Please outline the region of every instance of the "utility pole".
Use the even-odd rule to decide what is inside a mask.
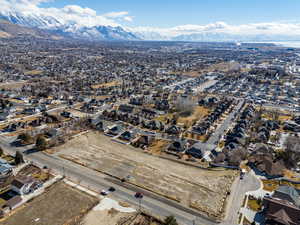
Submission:
[[[62,170],[63,168],[63,177],[65,177],[65,169],[63,165]]]

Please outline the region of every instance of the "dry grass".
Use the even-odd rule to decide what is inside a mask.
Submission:
[[[248,208],[249,208],[254,211],[260,211],[261,209],[261,203],[260,205],[256,199],[249,199],[247,204]]]
[[[12,36],[12,35],[6,32],[0,31],[0,38],[8,38]]]
[[[189,127],[191,127],[194,123],[208,115],[210,113],[210,109],[200,106],[196,106],[194,110],[192,114],[193,115],[191,115],[187,117],[179,117],[179,120],[178,118],[177,123],[184,124],[184,126]]]
[[[34,76],[36,75],[39,75],[43,73],[43,71],[39,70],[30,70],[32,71],[28,71],[23,74],[27,75]]]
[[[106,88],[116,86],[120,84],[120,82],[116,81],[111,81],[113,82],[103,83],[92,85],[93,90],[94,89],[103,88]]]
[[[263,185],[263,189],[267,191],[270,191],[271,192],[276,190],[279,186],[279,182],[274,180],[262,180]]]
[[[0,88],[2,89],[9,90],[22,88],[26,83],[27,82],[24,81],[20,82],[16,82],[4,83],[0,84]]]
[[[293,117],[290,115],[279,115],[278,120],[284,122],[290,120],[292,120]]]
[[[86,194],[63,183],[57,183],[49,188],[46,192],[28,203],[23,207],[18,210],[12,215],[0,223],[2,225],[37,225],[35,224],[44,225],[50,225],[74,224],[74,219],[84,215],[87,211],[91,209],[97,202],[96,198],[90,196]]]
[[[156,117],[155,120],[165,123],[166,123],[168,119],[171,120],[175,114],[176,113],[170,113],[162,115]]]
[[[155,155],[159,155],[161,154],[163,150],[165,150],[168,145],[169,143],[170,145],[170,142],[165,140],[156,140],[148,147],[148,151],[153,154]]]

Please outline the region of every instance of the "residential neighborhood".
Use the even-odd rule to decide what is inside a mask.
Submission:
[[[86,224],[95,225],[96,220],[107,220],[107,224],[165,224],[165,220],[174,218],[181,225],[195,224],[204,225],[300,224],[300,72],[300,50],[296,48],[287,48],[271,44],[247,43],[157,42],[88,42],[25,38],[21,36],[8,39],[0,39],[0,144],[2,153],[0,157],[0,224],[18,225],[25,214],[34,215],[25,224]],[[50,211],[63,216],[52,221],[46,211],[51,203]],[[30,210],[41,208],[40,213]],[[73,207],[78,200],[78,208]]]

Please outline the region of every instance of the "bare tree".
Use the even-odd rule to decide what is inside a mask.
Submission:
[[[288,168],[295,168],[300,161],[300,138],[297,136],[289,136],[286,138],[285,145],[284,143],[285,149],[284,154],[282,154],[282,156]]]

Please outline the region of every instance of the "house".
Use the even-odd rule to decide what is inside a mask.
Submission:
[[[280,186],[271,197],[269,196],[264,197],[263,202],[264,207],[265,223],[267,225],[299,225],[300,223],[299,193],[300,191],[292,187],[286,186]]]
[[[2,208],[5,212],[5,208],[9,208],[7,209],[12,210],[16,208],[22,204],[22,200],[21,196],[17,195],[13,197],[6,202]]]
[[[180,152],[184,152],[187,144],[187,141],[185,140],[178,140],[173,142],[167,147],[167,151],[170,151],[178,153]]]
[[[130,141],[134,139],[135,138],[135,134],[131,131],[124,131],[124,132],[120,134],[119,139],[127,141]]]
[[[101,131],[105,130],[104,129],[104,125],[102,120],[98,117],[94,119],[92,119],[90,120],[91,126],[95,129]]]
[[[143,148],[149,146],[153,143],[155,139],[154,136],[144,135],[142,135],[136,139],[132,144],[133,146]]]
[[[278,188],[274,193],[272,197],[277,198],[288,201],[295,205],[295,206],[300,207],[300,190],[297,189],[293,187],[284,185],[282,185],[278,187]]]
[[[62,111],[60,115],[66,118],[71,118],[72,116],[72,114],[70,112],[64,111],[63,112]]]
[[[123,105],[120,105],[118,109],[119,109],[119,111],[128,113],[132,113],[134,109],[134,107],[129,105],[121,104]]]
[[[25,176],[23,176],[14,179],[11,184],[12,190],[19,194],[19,195],[23,195],[28,194],[33,192],[40,187],[41,187],[42,184],[38,181],[33,179],[33,178]]]
[[[172,135],[179,135],[181,131],[180,127],[179,127],[175,125],[173,125],[169,126],[168,128],[166,128],[165,132]]]
[[[192,146],[188,149],[187,150],[185,153],[188,155],[190,155],[195,158],[199,159],[203,158],[203,153],[199,147],[196,146],[198,145],[194,145]]]
[[[8,118],[9,114],[8,112],[1,112],[0,115],[0,121],[4,121]]]
[[[12,174],[12,169],[13,167],[7,163],[0,163],[0,177],[4,177],[3,176],[7,177],[7,176]]]
[[[114,125],[107,127],[107,128],[104,133],[110,136],[115,136],[119,134],[121,131],[122,133],[122,127],[119,125],[114,124]]]

